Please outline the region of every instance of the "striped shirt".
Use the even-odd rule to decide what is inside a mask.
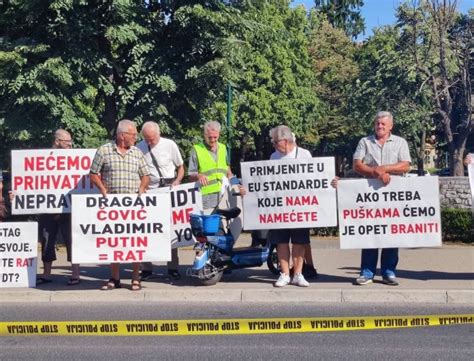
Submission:
[[[150,171],[143,154],[137,147],[133,146],[123,155],[118,151],[117,146],[113,141],[98,148],[89,172],[96,174],[100,174],[108,193],[114,194],[123,193],[137,193],[141,182],[141,178],[150,174]]]
[[[408,145],[405,139],[396,135],[390,134],[390,135],[383,145],[377,142],[375,135],[362,138],[359,142],[353,156],[353,160],[362,160],[364,164],[371,167],[394,164],[399,162],[406,161],[411,163],[411,159]]]

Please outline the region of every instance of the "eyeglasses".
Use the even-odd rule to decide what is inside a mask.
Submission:
[[[281,139],[277,140],[273,140],[270,142],[274,145],[277,145],[280,141],[287,140],[285,139]]]
[[[72,144],[74,142],[70,139],[61,139],[57,138],[57,140],[61,142],[70,143]]]

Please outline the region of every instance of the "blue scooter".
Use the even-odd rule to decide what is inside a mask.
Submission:
[[[191,229],[197,241],[195,245],[194,249],[198,251],[192,267],[188,273],[192,276],[197,277],[203,285],[215,285],[222,277],[224,271],[228,270],[261,266],[265,262],[275,262],[274,258],[268,256],[272,254],[267,244],[260,246],[238,248],[234,248],[235,240],[230,231],[229,222],[232,219],[238,217],[241,212],[240,208],[236,207],[228,209],[218,209],[211,215],[190,214]],[[226,221],[226,231],[221,226],[221,221]]]

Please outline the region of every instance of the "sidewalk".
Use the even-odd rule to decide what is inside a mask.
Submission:
[[[270,272],[265,264],[258,268],[234,270],[231,274],[227,275],[215,286],[200,286],[196,279],[186,276],[186,270],[192,263],[195,252],[191,249],[181,249],[179,253],[181,280],[173,281],[168,278],[166,266],[160,263],[153,268],[157,278],[142,283],[143,289],[134,293],[130,289],[131,266],[122,264],[122,279],[123,289],[108,291],[99,291],[100,286],[109,278],[109,266],[85,265],[81,267],[81,284],[74,286],[66,286],[71,266],[67,263],[65,249],[61,248],[57,253],[59,258],[53,265],[53,282],[34,289],[20,288],[0,289],[0,302],[112,302],[135,301],[166,302],[269,302],[299,302],[322,303],[368,302],[379,303],[389,302],[406,303],[441,303],[474,304],[474,247],[460,244],[449,244],[439,248],[401,249],[397,275],[401,285],[396,287],[384,285],[378,275],[373,284],[365,286],[356,286],[352,284],[358,274],[360,263],[360,250],[339,250],[338,240],[325,240],[312,238],[313,257],[319,274],[319,279],[310,280],[310,287],[304,288],[289,285],[281,289],[274,288],[273,284],[277,277]],[[245,233],[239,240],[241,246],[250,245],[249,235]],[[38,259],[38,275],[42,272],[42,262]]]

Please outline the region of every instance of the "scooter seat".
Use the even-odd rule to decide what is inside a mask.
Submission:
[[[237,207],[232,207],[234,208],[224,209],[218,209],[213,213],[218,214],[226,218],[227,219],[231,219],[235,218],[239,216],[241,212],[241,209]]]

